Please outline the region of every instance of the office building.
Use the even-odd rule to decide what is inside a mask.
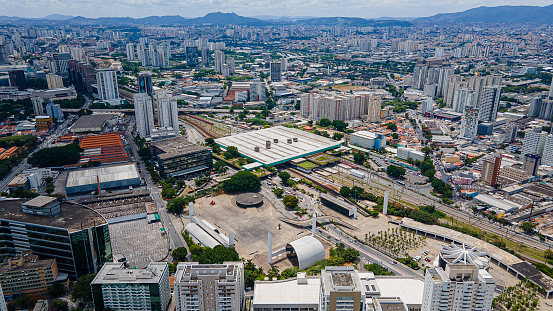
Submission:
[[[503,137],[502,136],[503,143],[511,143],[515,141],[518,131],[518,127],[517,123],[513,122],[507,124],[504,130]]]
[[[25,76],[25,74],[23,70],[13,70],[8,72],[10,85],[12,87],[16,87],[20,90],[25,90],[27,87]]]
[[[144,269],[125,269],[123,263],[117,263],[111,262],[104,265],[91,283],[95,311],[102,311],[108,308],[112,310],[155,311],[165,311],[169,305],[171,297],[171,292],[169,278],[169,271],[167,262],[152,262]]]
[[[423,100],[421,104],[421,112],[424,116],[426,113],[430,113],[434,110],[435,106],[435,102],[432,98],[428,98],[424,100]]]
[[[423,162],[425,158],[425,153],[422,152],[411,148],[402,147],[398,147],[397,150],[397,157],[400,159],[406,160],[411,159],[414,161],[418,161]]]
[[[537,169],[540,163],[541,156],[537,154],[526,154],[523,159],[523,165],[522,169],[526,171],[530,176],[536,176]]]
[[[478,127],[478,123],[479,109],[475,108],[471,106],[465,106],[461,122],[459,138],[460,137],[472,140],[476,139]]]
[[[206,47],[202,47],[201,54],[202,62],[202,66],[207,68],[209,61],[208,51]]]
[[[482,178],[483,182],[493,187],[497,184],[498,179],[501,167],[501,159],[503,159],[499,156],[492,160],[488,160],[488,159],[483,161],[482,176]]]
[[[63,78],[68,78],[68,63],[71,59],[71,55],[68,53],[56,53],[52,55],[52,59],[50,65],[51,72],[59,75]]]
[[[63,113],[59,104],[54,104],[51,102],[49,102],[46,106],[46,114],[51,117],[59,120],[63,119]]]
[[[265,101],[266,99],[266,95],[264,82],[263,82],[259,80],[254,80],[250,83],[249,88],[249,100],[252,101]]]
[[[187,66],[192,67],[196,67],[198,64],[198,47],[194,46],[188,46],[190,47],[186,47],[185,51],[186,57]]]
[[[49,130],[53,125],[52,121],[52,117],[48,116],[36,116],[35,119],[35,125],[38,131],[39,130]]]
[[[138,83],[139,93],[145,93],[149,95],[149,96],[153,96],[152,79],[151,75],[149,74],[139,74],[138,79]]]
[[[339,311],[358,311],[363,309],[364,301],[364,293],[365,291],[362,286],[358,271],[352,267],[340,266],[335,267],[326,267],[321,273],[321,294],[319,310]]]
[[[197,145],[188,141],[183,137],[177,137],[153,142],[150,145],[152,158],[152,162],[162,178],[166,179],[171,177],[180,178],[204,173],[210,171],[212,164],[212,157],[211,148]]]
[[[154,128],[154,111],[152,98],[146,93],[139,93],[137,94],[133,94],[134,107],[135,107],[136,121],[137,129],[139,134],[143,139],[150,135],[151,130]]]
[[[222,264],[200,264],[193,262],[180,262],[177,267],[174,280],[174,299],[177,311],[201,310],[226,311],[242,311],[245,307],[244,267],[242,262],[225,262]]]
[[[32,97],[31,100],[33,105],[33,109],[36,116],[39,116],[44,115],[43,98],[39,97]]]
[[[82,89],[89,93],[92,93],[92,85],[96,84],[96,74],[94,68],[89,64],[75,60],[68,60],[68,74],[69,82],[75,85],[75,89]]]
[[[426,270],[423,298],[421,311],[438,311],[445,310],[468,311],[472,310],[487,311],[492,310],[492,302],[496,283],[491,275],[485,270],[486,266],[481,264],[482,262],[480,257],[484,253],[479,253],[474,250],[464,247],[444,247],[440,253],[439,262],[439,266],[435,268],[431,268]]]
[[[270,64],[270,76],[271,82],[280,82],[282,81],[281,74],[281,65],[280,61],[271,61]]]
[[[136,52],[135,45],[132,43],[128,43],[126,44],[126,48],[127,60],[130,61],[134,61],[136,58]]]
[[[7,46],[4,44],[0,44],[0,65],[8,64],[9,63],[8,56],[9,55]]]
[[[25,251],[14,256],[5,258],[0,268],[0,282],[4,295],[33,294],[43,295],[48,293],[48,288],[55,282],[68,282],[68,275],[63,273],[59,274],[57,266],[56,259],[46,259],[42,260],[35,254],[30,251]]]
[[[61,203],[59,210],[54,207],[51,197],[40,196],[24,203],[18,200],[0,201],[0,207],[3,211],[0,215],[0,226],[4,234],[0,236],[0,245],[3,245],[3,251],[0,255],[1,261],[24,251],[31,251],[42,259],[55,259],[59,272],[68,274],[71,278],[78,278],[86,274],[97,272],[104,263],[112,260],[111,242],[107,223],[103,217],[95,211],[76,204],[67,202]]]
[[[178,113],[177,102],[172,96],[169,92],[162,90],[156,92],[156,99],[158,107],[159,113],[159,126],[163,128],[173,128],[174,132],[176,136],[180,136],[179,127]]]
[[[367,122],[380,122],[381,118],[380,119],[381,113],[381,106],[382,100],[380,96],[374,95],[372,95],[372,94],[368,96],[367,105]]]
[[[61,76],[54,74],[47,74],[46,77],[47,82],[48,86],[48,90],[49,89],[61,88],[64,87],[63,80]]]
[[[553,166],[553,135],[549,134],[546,138],[543,151],[541,160],[541,164],[551,166]]]
[[[225,63],[225,53],[219,50],[215,50],[214,55],[215,71],[221,73],[223,73],[223,67]]]
[[[350,144],[364,148],[369,149],[380,149],[386,146],[386,138],[384,135],[372,132],[364,131],[359,131],[354,133],[350,134]]]
[[[481,91],[478,104],[479,114],[478,120],[484,122],[492,122],[496,120],[498,111],[501,91],[501,86],[486,86]]]
[[[544,150],[545,144],[548,134],[544,132],[526,131],[524,137],[523,144],[521,152],[521,157],[523,157],[527,154],[535,154],[542,155]]]
[[[115,69],[111,69],[103,69],[97,70],[97,78],[96,78],[98,86],[98,95],[102,100],[119,99],[119,95],[117,79],[117,74]]]

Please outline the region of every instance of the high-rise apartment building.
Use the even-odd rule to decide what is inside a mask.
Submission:
[[[305,93],[301,94],[300,110],[302,116],[316,120],[326,118],[332,121],[337,120],[345,121],[360,117],[363,115],[368,115],[368,109],[370,98],[373,94],[369,92],[361,92],[353,94],[319,93]],[[378,99],[372,99],[377,101],[372,103],[377,105]],[[374,113],[374,105],[371,112]]]
[[[282,81],[281,72],[281,65],[280,61],[271,61],[270,64],[270,76],[271,82],[280,82]]]
[[[178,264],[174,280],[174,299],[177,311],[201,310],[202,311],[241,311],[245,306],[244,277],[244,267],[242,262],[226,262],[222,264],[200,264],[192,262],[182,262]]]
[[[500,156],[493,159],[494,160],[488,159],[484,160],[483,163],[482,174],[482,178],[483,182],[493,187],[496,185],[499,177],[501,166],[501,160],[502,158]]]
[[[119,94],[117,78],[117,74],[115,69],[111,69],[103,69],[97,70],[97,79],[96,77],[98,88],[98,96],[103,100],[119,99]]]
[[[48,90],[49,89],[61,88],[64,87],[63,82],[63,80],[61,76],[54,74],[47,74],[46,77],[47,82],[48,86]]]
[[[156,99],[158,107],[159,113],[159,126],[166,128],[173,128],[176,136],[180,136],[179,130],[178,113],[177,102],[170,93],[164,90],[156,91]]]
[[[539,165],[541,157],[540,155],[536,154],[526,154],[524,157],[523,161],[523,165],[522,169],[527,172],[530,176],[536,176],[537,169]]]
[[[44,109],[43,102],[43,98],[39,97],[32,97],[31,100],[33,105],[33,109],[36,116],[40,116],[44,115]]]
[[[56,53],[52,55],[52,60],[50,64],[51,69],[50,67],[52,73],[55,73],[62,76],[62,78],[67,78],[68,76],[68,62],[71,58],[71,55],[67,53]]]
[[[74,60],[69,60],[68,63],[68,68],[69,82],[75,85],[76,89],[85,89],[87,93],[92,93],[92,85],[96,83],[96,74],[94,69],[92,65],[81,62]]]
[[[215,71],[221,73],[223,73],[223,67],[225,63],[225,53],[219,50],[215,50],[214,55]]]
[[[456,90],[453,101],[452,108],[454,111],[463,113],[465,106],[472,106],[474,107],[476,103],[475,94],[473,91],[467,88],[463,88]]]
[[[198,48],[195,46],[188,46],[190,47],[186,47],[185,51],[186,57],[187,66],[192,67],[196,67],[198,64]]]
[[[358,271],[352,267],[339,266],[335,267],[326,267],[325,270],[321,271],[321,294],[319,310],[338,311],[358,311],[363,309],[364,301],[364,295],[365,291],[362,286]]]
[[[3,293],[1,283],[0,285],[0,311],[7,311],[7,305],[5,301],[5,299]]]
[[[57,120],[63,119],[63,113],[59,104],[54,104],[53,102],[49,102],[46,106],[46,114],[51,117],[54,118],[59,119]]]
[[[365,100],[367,100],[367,122],[380,122],[381,108],[381,106],[382,100],[380,96],[370,94],[368,97],[368,101],[366,97]]]
[[[136,123],[138,132],[141,137],[144,138],[150,135],[151,131],[154,127],[154,111],[152,98],[146,93],[139,93],[137,94],[133,94],[133,98],[135,110],[136,118]]]
[[[9,55],[7,46],[4,44],[0,44],[0,65],[3,65],[8,63],[8,55]]]
[[[523,144],[521,152],[521,157],[523,157],[527,154],[535,154],[542,155],[544,150],[545,145],[548,134],[544,132],[527,131],[524,137]]]
[[[465,106],[463,112],[461,123],[459,136],[467,139],[472,140],[476,139],[478,127],[478,121],[479,109],[475,108],[471,106]]]
[[[435,268],[427,269],[426,272],[421,311],[441,311],[445,310],[464,311],[488,311],[492,310],[492,302],[496,283],[491,275],[485,270],[486,266],[482,262],[480,257],[482,253],[473,252],[463,246],[463,248],[452,246],[454,247],[444,247],[440,253],[439,266]]]
[[[553,135],[549,134],[546,138],[543,151],[541,160],[541,164],[551,166],[553,166]]]
[[[145,93],[149,95],[149,96],[153,96],[152,79],[152,78],[150,74],[142,73],[144,74],[139,74],[138,79],[138,85],[139,93]]]
[[[251,101],[265,101],[266,99],[266,95],[264,82],[263,82],[259,80],[253,80],[250,84],[249,92],[249,96]]]
[[[115,310],[158,311],[165,311],[170,303],[171,296],[171,292],[169,280],[169,270],[166,262],[152,262],[144,269],[125,269],[124,264],[111,262],[104,265],[91,283],[95,311],[102,311],[108,308]]]
[[[26,79],[25,78],[25,74],[23,70],[13,70],[8,72],[10,85],[12,87],[16,87],[20,90],[25,90],[27,87]]]
[[[518,126],[516,123],[512,122],[512,123],[507,124],[504,130],[503,137],[503,143],[510,143],[514,141],[515,141],[518,131]]]
[[[134,61],[136,58],[135,45],[132,43],[128,43],[126,44],[126,48],[127,60],[130,61]]]
[[[422,101],[420,109],[421,109],[421,112],[424,116],[424,114],[429,113],[433,111],[435,107],[435,102],[432,98],[428,98]]]
[[[486,122],[492,122],[496,120],[498,111],[501,91],[501,86],[486,86],[481,90],[477,108],[479,109],[479,121]]]
[[[202,47],[201,54],[202,61],[202,65],[203,67],[207,67],[209,60],[208,51],[206,47]]]

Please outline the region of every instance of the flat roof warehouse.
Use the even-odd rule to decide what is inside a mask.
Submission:
[[[280,126],[263,129],[220,138],[215,140],[217,144],[224,148],[231,146],[237,147],[240,154],[266,166],[271,166],[287,162],[294,159],[336,148],[341,147],[341,142],[330,139],[308,132],[292,128],[288,128]]]

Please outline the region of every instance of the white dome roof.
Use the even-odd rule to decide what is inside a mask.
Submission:
[[[468,264],[472,264],[476,265],[480,269],[487,269],[489,266],[490,259],[485,252],[480,252],[474,247],[470,247],[463,244],[460,246],[452,242],[450,246],[444,245],[440,251],[440,255],[444,260],[450,264],[455,264],[459,263]]]

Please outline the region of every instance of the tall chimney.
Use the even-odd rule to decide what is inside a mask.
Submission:
[[[272,265],[272,236],[271,232],[268,232],[268,263]]]
[[[386,215],[387,215],[388,201],[389,193],[387,190],[384,195],[383,210],[383,214]]]
[[[316,237],[316,226],[317,214],[318,213],[314,212],[312,218],[312,236],[315,237]]]

